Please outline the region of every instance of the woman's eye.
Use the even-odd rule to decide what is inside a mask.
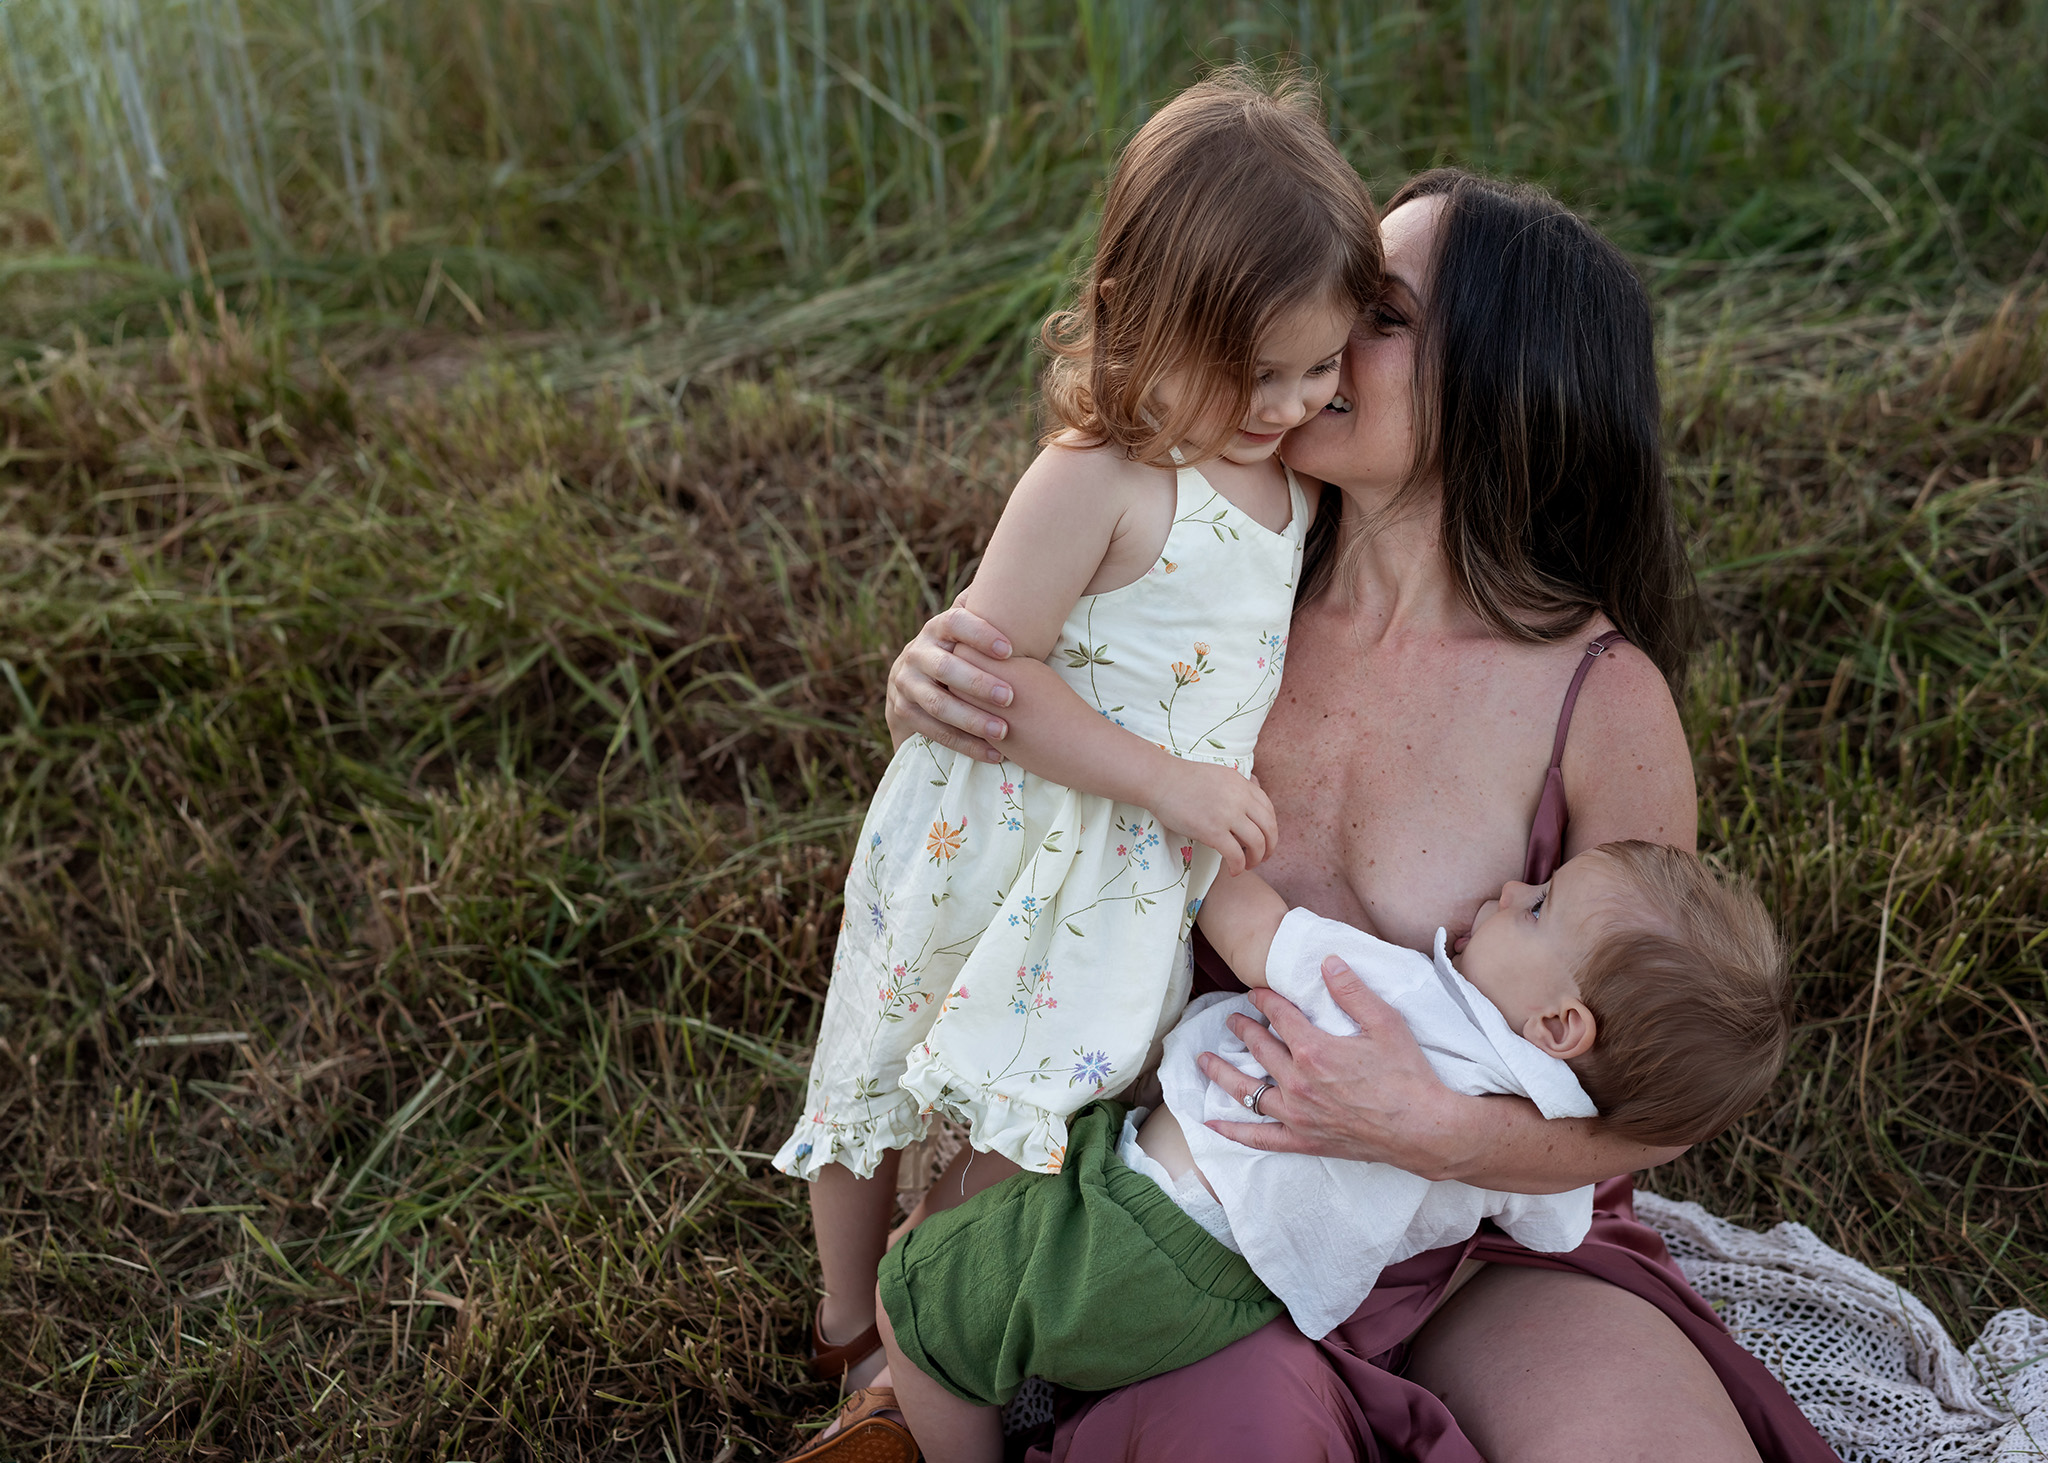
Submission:
[[[1401,315],[1383,306],[1375,307],[1371,314],[1371,318],[1374,329],[1382,334],[1401,328],[1406,323]]]

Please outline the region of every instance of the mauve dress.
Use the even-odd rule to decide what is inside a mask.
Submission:
[[[1356,1314],[1319,1341],[1308,1341],[1285,1316],[1199,1363],[1104,1395],[1060,1393],[1057,1419],[1021,1449],[1029,1463],[1204,1463],[1269,1457],[1293,1463],[1410,1458],[1424,1463],[1485,1463],[1440,1399],[1404,1377],[1409,1338],[1434,1310],[1464,1259],[1582,1273],[1617,1285],[1661,1309],[1697,1347],[1720,1378],[1766,1463],[1837,1463],[1837,1458],[1775,1377],[1735,1341],[1714,1311],[1688,1286],[1656,1231],[1634,1219],[1632,1178],[1625,1175],[1597,1185],[1592,1228],[1581,1247],[1564,1255],[1531,1252],[1489,1227],[1462,1244],[1427,1252],[1388,1268]],[[1568,687],[1526,859],[1524,881],[1545,882],[1559,861],[1568,819],[1560,761],[1579,689],[1593,660],[1621,636],[1613,631],[1591,642]],[[1196,990],[1244,988],[1198,935]]]

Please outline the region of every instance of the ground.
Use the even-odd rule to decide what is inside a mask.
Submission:
[[[886,756],[880,692],[890,653],[963,579],[1030,447],[1019,393],[896,375],[888,386],[790,354],[690,374],[665,366],[659,333],[618,354],[548,333],[461,343],[370,328],[322,336],[200,302],[165,336],[44,350],[0,389],[0,1456],[773,1458],[830,1399],[803,1375],[798,1339],[814,1286],[801,1188],[766,1167],[790,1120],[825,980],[848,841]],[[2048,1309],[2048,745],[2044,322],[2035,302],[1986,291],[1882,314],[1786,279],[1662,296],[1670,450],[1689,543],[1716,625],[1681,703],[1698,763],[1707,854],[1757,880],[1792,939],[1800,1007],[1793,1059],[1769,1101],[1727,1135],[1645,1180],[1749,1225],[1793,1218],[1913,1289],[1966,1338],[1996,1308]]]

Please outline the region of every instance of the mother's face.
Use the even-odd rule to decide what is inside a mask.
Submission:
[[[1437,227],[1444,200],[1431,196],[1409,202],[1388,214],[1382,224],[1387,287],[1380,303],[1354,326],[1346,350],[1336,399],[1286,438],[1281,455],[1295,469],[1366,496],[1394,493],[1406,482],[1414,466],[1417,438],[1413,396],[1417,359],[1417,330],[1428,295]]]

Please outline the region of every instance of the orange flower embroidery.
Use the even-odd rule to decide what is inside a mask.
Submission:
[[[1185,686],[1197,682],[1201,679],[1199,671],[1194,667],[1183,662],[1176,661],[1172,665],[1172,670],[1177,686]]]
[[[928,854],[934,863],[944,860],[949,861],[958,853],[962,845],[967,820],[963,817],[961,824],[956,827],[951,826],[942,818],[933,824],[928,837]]]
[[[1193,647],[1198,657],[1206,657],[1210,652],[1210,646],[1202,642],[1195,642]]]

